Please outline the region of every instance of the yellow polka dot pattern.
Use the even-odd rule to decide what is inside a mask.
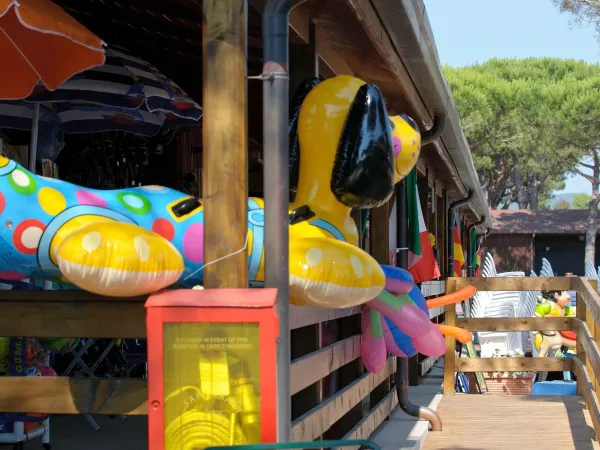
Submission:
[[[132,224],[112,222],[98,222],[73,230],[58,247],[56,254],[57,261],[63,275],[72,283],[85,290],[103,295],[114,296],[132,296],[152,293],[171,285],[179,279],[184,269],[183,258],[175,247],[161,236]]]
[[[44,187],[39,190],[38,195],[38,201],[43,211],[50,215],[54,216],[65,210],[67,205],[65,197],[60,192],[55,189],[48,187]]]
[[[327,238],[306,238],[290,242],[290,270],[292,302],[298,305],[317,306],[335,308],[342,308],[358,305],[370,300],[379,294],[385,286],[385,276],[379,264],[367,253],[348,243]],[[323,297],[323,291],[328,294]]]

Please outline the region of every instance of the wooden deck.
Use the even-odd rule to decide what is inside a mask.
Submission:
[[[590,417],[581,397],[562,397],[459,394],[444,397],[437,410],[443,421],[443,432],[429,432],[425,442],[424,450],[468,450],[472,449],[485,450],[527,448],[548,450],[553,449],[565,450],[570,449],[584,450],[591,449],[600,449],[598,442],[594,441],[594,431]]]

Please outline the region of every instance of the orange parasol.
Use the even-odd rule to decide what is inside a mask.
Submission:
[[[49,0],[0,0],[0,57],[2,61],[2,70],[0,70],[0,99],[12,100],[25,98],[31,94],[36,84],[40,81],[50,90],[54,90],[62,83],[74,75],[87,69],[104,64],[105,58],[103,42],[58,6]]]

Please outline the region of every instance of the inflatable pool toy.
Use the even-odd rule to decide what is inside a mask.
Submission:
[[[94,190],[34,175],[13,161],[0,156],[0,279],[18,280],[32,277],[70,283],[85,290],[107,296],[133,296],[151,293],[172,285],[192,287],[202,283],[203,253],[203,205],[201,200],[165,187],[151,186],[117,190]],[[300,100],[301,107],[291,137],[300,151],[297,196],[290,208],[290,285],[294,304],[328,307],[347,307],[361,304],[377,296],[384,289],[385,277],[379,264],[358,246],[358,233],[350,214],[351,208],[370,208],[381,204],[391,197],[394,184],[402,175],[396,168],[406,166],[403,146],[416,155],[420,144],[420,135],[414,125],[400,117],[389,120],[380,91],[376,87],[350,76],[341,76],[316,84]],[[248,248],[249,278],[254,285],[264,281],[264,201],[251,197],[248,202]]]
[[[562,348],[567,348],[567,352],[575,353],[577,335],[572,331],[566,330],[564,331],[550,331],[534,332],[533,337],[533,344],[537,352],[537,357],[546,357],[552,352],[561,352]],[[537,306],[534,312],[534,317],[544,317],[548,316],[557,317],[575,317],[576,313],[575,308],[569,306],[570,298],[570,294],[566,291],[542,291],[543,299]]]
[[[367,304],[362,311],[362,354],[364,367],[371,372],[380,372],[385,366],[388,353],[400,357],[411,357],[418,353],[430,356],[442,356],[445,351],[445,342],[441,335],[451,336],[465,344],[472,340],[472,333],[457,327],[434,324],[429,320],[428,309],[459,302],[473,296],[477,290],[470,285],[454,293],[426,301],[419,288],[415,285],[409,272],[401,268],[383,266],[389,281],[383,295]],[[404,313],[394,315],[394,306],[399,302],[408,302],[417,308],[410,310],[411,316]],[[396,295],[385,292],[388,290]]]

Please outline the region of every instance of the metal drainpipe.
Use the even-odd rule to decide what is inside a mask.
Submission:
[[[449,278],[454,276],[454,242],[453,235],[454,231],[455,213],[457,210],[469,203],[474,196],[475,192],[471,190],[466,198],[457,201],[451,204],[448,209],[448,218],[446,230],[447,259],[446,270],[446,277]]]
[[[434,122],[431,129],[426,131],[421,134],[421,144],[422,146],[432,142],[441,136],[444,130],[446,122],[446,116],[434,116]]]
[[[472,259],[473,255],[471,253],[471,241],[470,243],[471,235],[471,230],[483,224],[486,220],[486,216],[484,214],[479,221],[473,224],[468,227],[468,248],[469,250],[467,256],[467,268],[469,277],[474,277],[474,268],[472,267],[473,263]],[[477,241],[478,237],[476,234],[476,240],[475,244],[477,247]]]
[[[442,431],[442,422],[440,417],[435,411],[430,408],[412,404],[409,399],[408,388],[409,383],[408,362],[408,358],[397,358],[396,388],[399,404],[402,410],[409,415],[429,421],[432,431]],[[408,269],[408,232],[407,203],[406,180],[405,178],[396,185],[396,208],[397,230],[397,244],[398,248],[397,261],[397,266],[401,268]]]
[[[265,221],[265,235],[270,237],[265,241],[265,287],[277,288],[277,311],[279,322],[279,335],[277,349],[277,394],[278,442],[290,442],[291,425],[290,365],[291,361],[289,307],[289,219],[288,215],[289,197],[289,145],[288,140],[289,92],[288,49],[289,34],[288,17],[295,0],[268,0],[263,15],[263,104],[264,183]]]

